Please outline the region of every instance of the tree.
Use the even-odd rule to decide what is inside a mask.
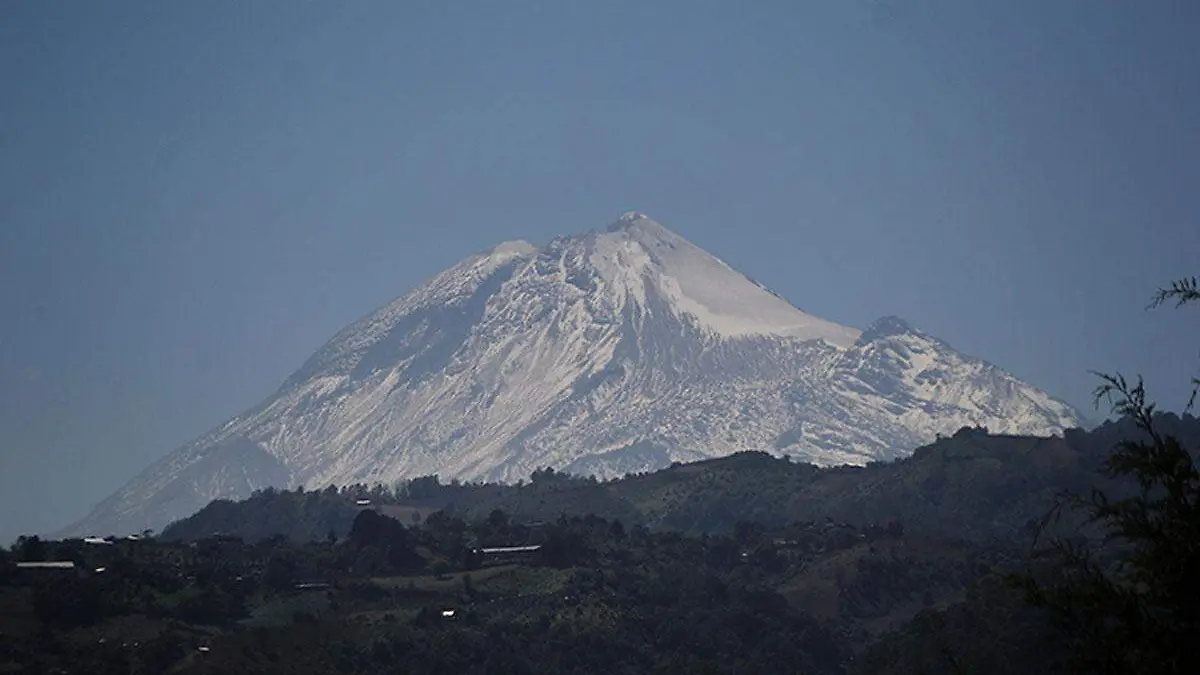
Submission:
[[[347,545],[351,551],[359,552],[367,548],[377,549],[383,552],[383,560],[392,570],[408,570],[421,568],[425,560],[417,553],[405,527],[398,521],[390,517],[381,515],[373,510],[363,510],[357,516],[346,539]],[[363,557],[360,552],[357,557],[361,561]],[[374,561],[374,556],[366,559]]]
[[[411,499],[424,499],[435,498],[441,490],[440,478],[436,475],[416,477],[405,486],[404,496]]]
[[[1130,493],[1115,496],[1095,488],[1088,498],[1072,494],[1060,506],[1083,511],[1088,522],[1102,528],[1105,546],[1097,549],[1059,539],[1050,542],[1062,576],[1047,584],[1031,572],[1016,578],[1032,604],[1047,609],[1073,654],[1068,664],[1075,672],[1124,674],[1128,673],[1167,674],[1200,672],[1200,658],[1194,649],[1200,634],[1200,534],[1200,473],[1191,454],[1176,438],[1158,432],[1156,411],[1140,378],[1131,384],[1122,375],[1099,375],[1103,381],[1096,391],[1096,405],[1108,400],[1114,412],[1131,420],[1142,435],[1120,442],[1103,465],[1106,476],[1132,482]],[[1159,290],[1151,308],[1174,298],[1179,305],[1200,299],[1195,278]],[[1187,407],[1195,402],[1194,388]]]
[[[28,536],[22,535],[17,539],[14,548],[21,561],[44,561],[46,558],[46,544],[36,535]]]
[[[290,589],[295,582],[295,566],[291,561],[280,555],[272,554],[266,563],[262,579],[263,587],[272,592],[280,592]]]
[[[733,533],[734,538],[741,546],[747,546],[763,536],[763,529],[762,525],[756,522],[744,520],[739,520],[734,524]]]

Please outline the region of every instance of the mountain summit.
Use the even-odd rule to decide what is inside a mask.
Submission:
[[[966,356],[895,317],[882,318],[864,332],[809,315],[648,217],[632,211],[604,230],[556,239],[541,249],[522,241],[508,242],[468,258],[339,332],[264,402],[159,460],[66,532],[133,532],[191,514],[212,499],[242,497],[258,487],[386,482],[423,475],[515,481],[544,466],[607,477],[746,450],[768,450],[821,464],[859,463],[903,455],[940,434],[979,424],[996,432],[1049,435],[1081,423],[1072,408],[988,363]]]

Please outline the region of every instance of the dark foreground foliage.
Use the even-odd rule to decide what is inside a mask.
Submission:
[[[1097,405],[1107,401],[1130,429],[1113,440],[1113,448],[1100,467],[1103,478],[1084,491],[1066,489],[1035,533],[1042,537],[1023,573],[1007,574],[986,601],[971,592],[965,604],[940,614],[918,616],[905,630],[890,636],[869,651],[866,672],[1029,672],[1036,663],[1074,673],[1114,675],[1171,675],[1200,672],[1200,604],[1200,474],[1196,438],[1173,418],[1157,414],[1141,380],[1100,374],[1102,382],[1096,393]],[[1149,307],[1200,301],[1196,278],[1177,281],[1157,293]],[[1184,411],[1194,406],[1200,379],[1192,378],[1193,389]],[[1079,530],[1057,527],[1065,519]],[[1019,590],[1022,604],[1013,602]]]
[[[1115,412],[1134,422],[1140,434],[1120,441],[1102,468],[1108,477],[1131,480],[1137,487],[1130,493],[1118,495],[1095,487],[1088,495],[1069,494],[1062,506],[1086,515],[1087,523],[1103,531],[1103,547],[1061,538],[1051,539],[1048,554],[1058,566],[1058,573],[1046,580],[1031,572],[1017,579],[1033,605],[1047,610],[1070,653],[1068,664],[1075,672],[1170,675],[1200,672],[1200,655],[1195,647],[1200,636],[1200,485],[1200,475],[1193,447],[1163,428],[1141,380],[1130,382],[1121,376],[1101,375],[1103,383],[1096,392],[1097,402],[1108,400]],[[1159,291],[1151,307],[1173,300],[1180,306],[1200,299],[1195,277]],[[1195,404],[1195,389],[1186,407]]]
[[[342,542],[295,544],[280,536],[251,545],[224,535],[185,545],[150,539],[116,540],[109,544],[21,540],[12,555],[19,557],[39,546],[45,559],[75,561],[73,570],[16,570],[4,579],[1,665],[18,666],[29,672],[164,672],[346,672],[562,673],[583,672],[770,672],[780,663],[792,664],[793,672],[840,673],[852,652],[838,628],[789,603],[779,589],[803,567],[806,557],[779,551],[763,533],[745,527],[738,537],[694,537],[649,531],[594,517],[566,519],[536,527],[513,523],[500,511],[473,523],[438,515],[420,527],[408,527],[373,510],[362,510]],[[523,558],[494,562],[476,548],[500,543],[541,546]],[[877,531],[872,542],[890,536]]]

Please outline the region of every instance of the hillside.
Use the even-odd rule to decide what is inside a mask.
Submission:
[[[968,428],[923,447],[907,458],[859,467],[822,468],[761,453],[742,453],[603,482],[543,469],[517,485],[446,483],[430,476],[405,483],[396,491],[360,485],[314,492],[264,491],[243,502],[218,501],[165,529],[165,538],[193,539],[224,531],[254,540],[280,534],[302,541],[326,537],[330,530],[343,535],[357,510],[354,502],[364,498],[411,524],[414,512],[419,522],[435,509],[470,519],[484,517],[497,508],[520,522],[553,521],[562,516],[594,515],[654,529],[699,533],[729,532],[740,520],[776,529],[794,522],[841,522],[862,526],[899,522],[911,533],[984,542],[1027,542],[1033,524],[1045,514],[1055,496],[1065,490],[1085,490],[1097,483],[1099,465],[1117,440],[1132,433],[1128,422],[1109,422],[1090,432],[1071,430],[1062,438],[1002,436]],[[1162,429],[1200,447],[1200,420],[1190,417],[1161,416]]]
[[[1133,436],[1126,420],[1057,439],[995,436],[968,427],[901,460],[862,467],[822,468],[752,452],[605,482],[542,470],[520,485],[465,484],[428,477],[405,482],[397,491],[363,484],[314,491],[266,489],[241,502],[216,502],[151,539],[43,541],[26,537],[0,556],[0,670],[19,672],[355,672],[581,673],[600,672],[738,673],[777,672],[782,662],[802,672],[832,675],[879,675],[897,672],[962,673],[1048,672],[1062,657],[1046,614],[1030,607],[1005,575],[1025,569],[1049,576],[1061,573],[1052,560],[1029,556],[1029,525],[1062,487],[1097,485],[1095,469],[1116,440]],[[1200,447],[1200,419],[1160,416],[1158,430]],[[62,561],[69,569],[14,568],[12,561]]]
[[[920,611],[955,602],[1006,555],[1001,549],[929,540],[895,528],[857,528],[844,523],[797,524],[775,531],[744,525],[725,535],[687,536],[589,516],[526,525],[497,512],[467,521],[435,513],[419,526],[407,526],[370,508],[358,512],[345,536],[299,544],[277,537],[251,543],[226,535],[202,538],[188,545],[155,538],[108,542],[22,540],[10,555],[15,560],[67,560],[74,569],[11,569],[7,552],[0,554],[0,672],[94,672],[261,673],[390,672],[539,673],[777,673],[780,662],[807,674],[841,675],[891,627],[905,624]],[[518,557],[499,558],[484,549],[497,546],[534,547]],[[302,496],[310,504],[322,501],[316,492]]]

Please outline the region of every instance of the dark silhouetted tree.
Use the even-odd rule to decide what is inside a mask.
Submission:
[[[14,547],[20,561],[44,561],[46,558],[46,545],[37,535],[27,536],[23,536],[19,537]]]
[[[1099,549],[1061,539],[1051,541],[1051,550],[1061,565],[1056,581],[1039,580],[1032,572],[1018,579],[1033,604],[1048,609],[1072,653],[1068,665],[1074,672],[1112,674],[1139,673],[1162,675],[1200,672],[1200,656],[1195,648],[1200,636],[1200,534],[1200,474],[1191,453],[1176,438],[1158,432],[1155,405],[1149,402],[1141,378],[1132,384],[1120,375],[1100,375],[1103,381],[1096,391],[1096,404],[1108,401],[1114,412],[1133,421],[1142,436],[1120,442],[1105,463],[1104,471],[1109,477],[1132,481],[1134,490],[1115,496],[1095,488],[1089,497],[1071,496],[1060,505],[1085,512],[1088,522],[1103,528],[1105,546]],[[1151,306],[1156,307],[1174,298],[1179,305],[1200,299],[1194,278],[1160,290]],[[1194,390],[1188,406],[1196,400]]]

